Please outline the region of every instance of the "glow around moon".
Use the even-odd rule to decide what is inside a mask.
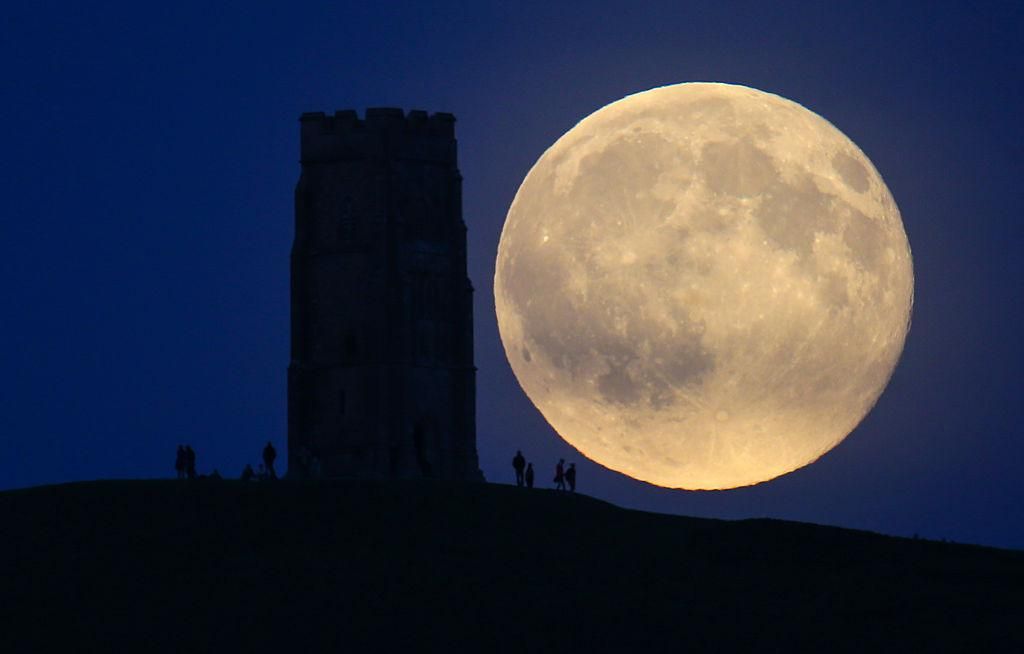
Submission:
[[[531,169],[509,209],[499,246],[494,287],[499,328],[508,359],[525,392],[557,432],[584,455],[609,468],[656,485],[692,489],[724,489],[763,482],[813,462],[848,435],[876,402],[895,368],[908,328],[913,295],[911,254],[897,206],[874,166],[854,143],[823,118],[784,98],[741,86],[691,82],[628,96],[590,115],[551,146]]]

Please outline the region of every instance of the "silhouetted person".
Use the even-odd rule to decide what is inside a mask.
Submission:
[[[515,472],[516,485],[521,487],[524,483],[524,470],[526,463],[521,451],[517,450],[516,454],[512,461]]]
[[[175,464],[176,477],[180,480],[185,478],[186,472],[186,454],[183,445],[179,445],[177,449]]]
[[[533,468],[532,463],[528,463],[525,472],[525,483],[528,488],[533,488],[534,484],[534,472]]]
[[[554,480],[556,489],[565,490],[564,467],[564,459],[560,459],[556,467],[555,477]]]
[[[262,454],[267,476],[270,479],[277,479],[276,472],[274,468],[274,462],[276,459],[277,453],[271,442],[268,442],[264,449]]]
[[[568,469],[564,472],[565,481],[567,482],[569,491],[574,492],[576,483],[576,471],[574,463],[570,463]]]
[[[255,473],[250,464],[247,463],[243,471],[240,479],[243,481],[251,481],[255,477]]]
[[[186,473],[188,479],[196,479],[196,454],[190,445],[185,445],[185,453]]]

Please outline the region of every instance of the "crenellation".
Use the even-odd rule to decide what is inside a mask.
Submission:
[[[378,107],[367,109],[362,119],[355,110],[338,110],[332,116],[322,112],[309,112],[301,114],[301,161],[306,162],[373,158],[412,159],[455,165],[456,153],[454,131],[455,116],[441,111],[430,115],[424,110],[412,110],[407,113],[397,108]]]
[[[407,114],[400,108],[379,107],[367,108],[362,119],[354,109],[338,110],[332,115],[328,115],[324,112],[306,112],[300,115],[300,123],[315,125],[322,131],[331,132],[401,129],[413,133],[428,133],[448,137],[454,137],[454,124],[456,120],[453,114],[446,112],[437,112],[430,114],[423,110],[410,110]]]
[[[336,110],[334,115],[335,123],[342,129],[353,129],[360,120],[356,111],[350,109],[348,110]]]
[[[364,124],[367,129],[389,130],[402,129],[405,125],[405,115],[403,109],[397,108],[377,107],[379,108],[367,108],[365,115]]]
[[[300,115],[300,122],[313,122],[325,120],[326,116],[324,112],[320,111],[321,112],[306,112]]]
[[[455,117],[453,114],[445,112],[436,112],[430,116],[430,123],[432,127],[449,135],[454,136],[454,125],[456,121]]]
[[[410,110],[407,116],[407,120],[410,127],[416,129],[422,129],[427,123],[429,119],[427,112],[422,110]]]

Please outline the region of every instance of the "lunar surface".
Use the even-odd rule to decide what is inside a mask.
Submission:
[[[690,82],[631,95],[588,116],[550,147],[530,170],[510,207],[499,245],[494,286],[498,324],[508,359],[523,389],[555,430],[585,456],[611,469],[659,486],[692,489],[724,489],[760,483],[812,463],[846,437],[872,408],[895,369],[908,329],[914,289],[911,253],[897,206],[875,167],[852,141],[820,116],[783,97],[740,86]]]

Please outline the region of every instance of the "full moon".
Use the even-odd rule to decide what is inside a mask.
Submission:
[[[498,325],[508,360],[526,394],[561,437],[595,463],[664,488],[725,489],[761,483],[811,463],[842,441],[872,408],[891,377],[905,342],[913,299],[913,274],[910,248],[896,203],[873,164],[849,138],[820,116],[780,96],[737,85],[689,82],[630,95],[591,114],[554,143],[528,172],[508,212],[498,248],[494,289]]]

